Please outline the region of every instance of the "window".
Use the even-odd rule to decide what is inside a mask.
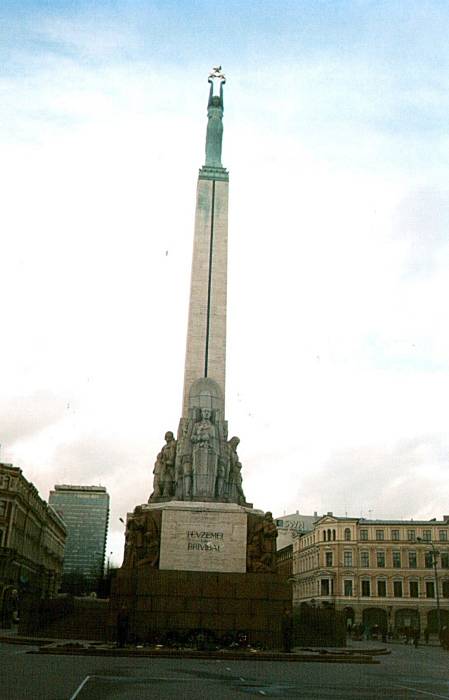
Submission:
[[[385,566],[385,552],[383,551],[379,551],[376,553],[377,557],[377,567],[382,568],[386,567]]]
[[[402,581],[393,581],[393,589],[394,597],[402,597],[403,594],[402,589]]]
[[[344,596],[348,597],[352,597],[353,593],[353,581],[348,579],[349,580],[344,580]]]
[[[0,475],[0,488],[3,488],[4,490],[8,490],[10,482],[10,477],[7,475]]]
[[[325,562],[326,566],[332,566],[333,564],[333,554],[331,551],[327,551],[326,553],[325,551]]]
[[[345,528],[344,533],[344,540],[346,541],[350,541],[351,539],[351,532],[350,528]]]
[[[417,558],[416,551],[409,551],[408,554],[408,562],[409,568],[417,568]]]
[[[4,531],[0,530],[0,547],[2,547],[3,539],[3,532]]]
[[[427,542],[431,541],[432,537],[432,531],[430,530],[423,530],[423,535],[422,537],[423,541],[427,541]]]
[[[396,529],[395,529],[391,531],[391,539],[394,541],[399,541],[400,539],[400,531]]]
[[[370,595],[370,580],[362,580],[361,585],[361,595],[365,597],[369,597]]]
[[[407,533],[407,537],[408,541],[412,541],[412,542],[416,541],[416,532],[413,528],[413,530],[408,530]]]
[[[442,541],[447,541],[448,539],[448,531],[446,530],[439,530],[439,540]]]
[[[380,597],[386,597],[386,580],[378,580],[377,583],[377,595]]]
[[[428,568],[432,568],[433,564],[433,557],[432,552],[425,552],[425,567]]]
[[[332,531],[332,538],[334,542],[336,539],[336,531],[334,528]]]
[[[326,541],[326,532],[327,531],[323,530],[323,540]]]
[[[418,598],[419,596],[419,592],[418,581],[410,581],[409,583],[409,587],[410,597],[413,598]]]
[[[392,554],[393,568],[401,568],[401,552],[399,551],[393,551]]]
[[[352,567],[352,561],[353,563],[352,555],[352,551],[344,551],[344,566],[348,567]]]
[[[361,529],[360,532],[360,540],[368,540],[368,530],[366,529]]]
[[[321,595],[324,596],[328,596],[329,594],[329,580],[327,579],[321,579]]]
[[[449,598],[449,580],[444,580],[442,583],[442,596],[445,598]]]
[[[0,500],[0,517],[4,517],[6,516],[6,512],[7,502],[6,500]]]
[[[360,563],[361,567],[369,567],[369,552],[367,551],[362,551],[360,555]]]
[[[376,530],[376,540],[379,541],[383,541],[384,539],[384,530]]]
[[[426,584],[426,597],[429,598],[434,598],[435,596],[435,585],[433,581],[426,581],[425,586]]]
[[[441,555],[441,568],[449,568],[449,553],[447,552],[442,552]]]

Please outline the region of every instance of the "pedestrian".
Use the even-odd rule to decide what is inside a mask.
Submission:
[[[123,648],[127,641],[128,636],[129,620],[129,614],[126,605],[123,605],[119,612],[117,616],[117,644],[119,648]]]
[[[424,637],[426,645],[429,643],[429,630],[427,626],[426,626],[424,630]]]
[[[413,643],[415,648],[419,648],[418,647],[420,636],[420,632],[419,628],[417,628],[413,630]]]
[[[293,633],[293,625],[292,612],[289,607],[285,607],[283,612],[281,624],[282,631],[283,649],[284,653],[290,653],[292,649]]]

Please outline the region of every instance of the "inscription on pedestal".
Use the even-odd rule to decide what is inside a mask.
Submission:
[[[220,572],[246,572],[247,517],[245,513],[214,512],[206,511],[202,512],[183,510],[163,511],[161,534],[160,561],[159,568],[174,570]]]

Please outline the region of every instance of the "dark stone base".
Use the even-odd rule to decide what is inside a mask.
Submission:
[[[114,639],[118,612],[124,604],[129,612],[129,623],[128,634],[130,638],[140,642],[151,641],[157,636],[169,632],[185,633],[190,630],[208,630],[218,637],[242,631],[246,632],[250,644],[259,644],[268,649],[282,648],[281,627],[282,612],[286,607],[291,608],[291,589],[285,578],[273,573],[216,573],[158,570],[144,564],[133,569],[120,569],[113,583],[108,636]]]

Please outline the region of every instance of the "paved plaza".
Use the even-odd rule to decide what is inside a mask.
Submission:
[[[429,698],[449,698],[449,654],[438,647],[412,647],[396,644],[391,646],[391,655],[377,657],[380,663],[373,665],[364,665],[321,663],[296,663],[249,660],[234,661],[220,660],[132,658],[40,655],[31,652],[36,648],[20,645],[0,644],[1,697],[10,700],[100,700],[174,699],[199,700],[207,699],[224,700],[235,698],[299,698],[309,700],[356,698],[369,699],[382,698],[415,700]],[[364,643],[364,647],[370,647],[370,643]]]

